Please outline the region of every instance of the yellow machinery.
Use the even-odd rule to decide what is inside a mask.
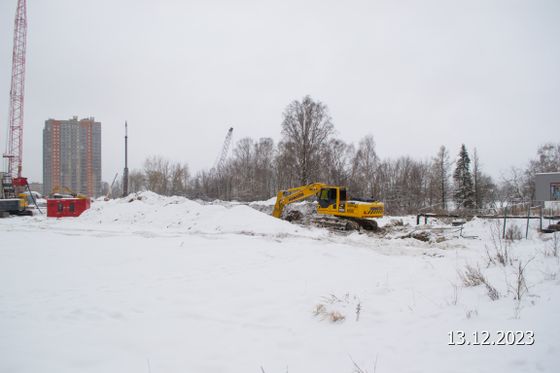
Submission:
[[[78,193],[75,192],[71,189],[65,186],[55,186],[52,190],[52,191],[49,197],[52,198],[62,198],[65,196],[70,196],[74,198],[85,199],[86,199],[90,198],[85,195]]]
[[[361,227],[367,230],[373,230],[377,229],[377,224],[375,220],[370,219],[375,218],[383,217],[384,211],[384,203],[377,201],[348,200],[347,191],[345,187],[333,186],[321,183],[313,183],[308,185],[284,190],[278,192],[275,206],[273,212],[273,216],[280,218],[286,205],[311,197],[315,195],[318,201],[317,213],[321,214],[334,216],[340,218],[346,219],[345,229],[357,229]]]

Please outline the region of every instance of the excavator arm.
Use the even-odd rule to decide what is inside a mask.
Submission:
[[[278,192],[275,206],[273,212],[273,216],[279,218],[281,217],[284,207],[289,204],[299,201],[303,200],[317,194],[327,184],[319,183],[313,183],[311,184],[286,190],[282,190]]]

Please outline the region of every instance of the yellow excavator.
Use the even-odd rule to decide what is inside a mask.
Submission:
[[[61,198],[68,197],[83,199],[88,199],[89,197],[85,195],[78,193],[75,192],[71,189],[69,187],[56,185],[58,186],[54,186],[49,196],[49,198]]]
[[[277,195],[276,203],[273,212],[274,217],[281,218],[284,207],[289,204],[306,199],[313,196],[317,197],[318,202],[317,213],[324,215],[328,215],[336,217],[338,221],[337,227],[347,230],[357,230],[361,228],[368,230],[376,230],[378,226],[376,221],[371,219],[383,217],[384,211],[384,203],[369,199],[348,199],[347,189],[345,187],[335,186],[319,183],[312,183],[312,184],[279,191]],[[320,225],[332,225],[330,223],[322,224]],[[323,223],[328,219],[322,219]],[[330,221],[336,223],[336,221],[332,220]]]

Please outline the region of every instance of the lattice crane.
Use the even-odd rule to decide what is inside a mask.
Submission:
[[[7,176],[11,177],[15,186],[27,186],[27,180],[22,177],[23,130],[24,124],[24,99],[25,77],[26,47],[27,27],[26,4],[26,0],[18,0],[14,26],[13,50],[12,59],[12,68],[8,130],[8,136],[6,150],[3,157],[7,159]]]
[[[231,145],[232,137],[233,127],[230,127],[228,131],[225,139],[223,145],[222,150],[219,157],[216,162],[214,169],[216,172],[220,173],[222,172],[225,165],[225,160],[226,160],[230,145]]]

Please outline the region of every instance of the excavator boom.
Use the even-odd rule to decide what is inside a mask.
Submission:
[[[304,186],[297,187],[286,190],[282,190],[277,193],[277,198],[273,212],[273,216],[279,218],[281,217],[284,207],[288,204],[303,200],[317,194],[327,184],[319,183],[313,183],[308,185]]]

